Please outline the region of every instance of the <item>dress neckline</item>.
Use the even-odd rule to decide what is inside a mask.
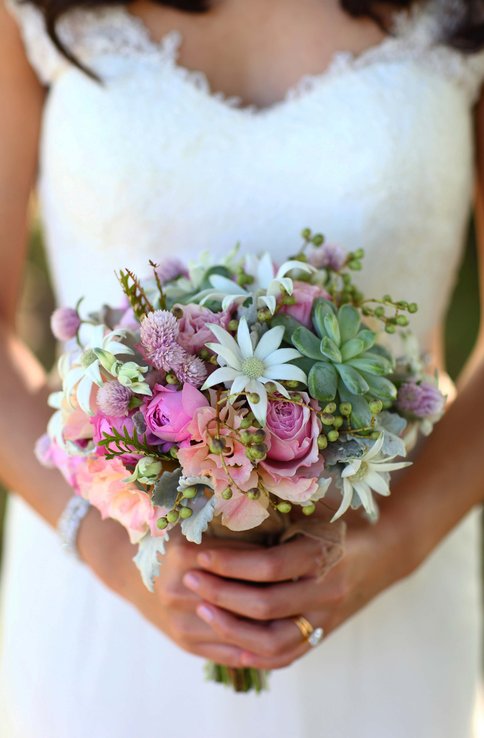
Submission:
[[[240,114],[261,118],[278,112],[297,100],[304,98],[316,88],[344,72],[363,67],[381,58],[387,58],[393,47],[401,43],[409,28],[423,11],[425,3],[409,9],[394,10],[390,21],[388,34],[379,41],[358,52],[346,50],[338,50],[333,53],[326,67],[321,72],[305,74],[293,85],[288,88],[282,98],[266,106],[259,106],[255,104],[245,104],[240,97],[228,95],[213,88],[205,72],[185,66],[180,61],[180,50],[184,40],[183,34],[177,29],[168,30],[159,40],[154,39],[146,22],[139,16],[131,12],[127,6],[123,5],[118,6],[112,10],[119,12],[123,22],[130,26],[139,36],[145,48],[171,65],[173,71],[185,82],[193,86],[206,97]]]

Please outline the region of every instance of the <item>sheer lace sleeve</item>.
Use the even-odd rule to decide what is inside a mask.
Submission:
[[[43,84],[50,85],[66,67],[69,63],[54,46],[45,29],[43,17],[38,9],[28,3],[22,3],[17,0],[6,0],[6,6],[18,23],[24,43],[27,56],[37,75]]]

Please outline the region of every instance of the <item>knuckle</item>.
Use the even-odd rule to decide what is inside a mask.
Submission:
[[[259,568],[259,572],[266,581],[273,581],[279,579],[282,573],[282,569],[283,569],[281,560],[276,555],[268,557],[266,561],[262,562]]]
[[[181,592],[179,587],[174,583],[167,583],[163,589],[160,593],[159,597],[162,605],[169,609],[179,609],[183,603],[184,599]]]
[[[254,617],[260,620],[269,620],[273,619],[275,610],[273,604],[270,600],[260,597],[255,600],[252,608]]]

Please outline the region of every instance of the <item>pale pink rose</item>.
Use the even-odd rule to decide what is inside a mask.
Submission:
[[[58,469],[62,474],[69,485],[77,491],[78,490],[77,475],[80,466],[84,463],[84,459],[80,456],[70,455],[54,440],[46,434],[37,440],[35,447],[35,454],[39,462],[45,467]]]
[[[153,397],[145,402],[141,410],[144,416],[148,431],[167,445],[180,444],[182,447],[190,443],[191,434],[188,428],[196,412],[200,408],[208,405],[208,401],[202,393],[190,384],[185,384],[181,391],[169,386],[155,385]]]
[[[217,501],[215,515],[222,514],[222,524],[232,531],[243,531],[252,529],[261,525],[263,521],[269,517],[268,507],[269,503],[267,496],[263,496],[258,500],[250,500],[247,496],[234,489],[232,498],[227,501],[222,498],[218,498]]]
[[[298,504],[321,498],[321,494],[318,494],[319,487],[318,482],[319,477],[302,477],[297,476],[290,478],[281,476],[261,469],[260,475],[266,489],[273,494],[283,500]]]
[[[179,330],[178,343],[188,352],[192,354],[200,352],[204,347],[207,342],[214,341],[214,335],[207,325],[212,324],[216,324],[226,329],[231,319],[231,313],[227,311],[216,313],[202,306],[192,304],[188,305],[177,305],[176,307],[183,311],[183,315],[178,322]]]
[[[317,403],[305,393],[300,393],[304,407],[281,398],[269,402],[268,406],[266,426],[269,449],[266,460],[260,463],[267,471],[272,472],[282,477],[294,477],[301,467],[310,467],[319,461],[318,437],[322,428],[315,411],[318,407]]]
[[[131,437],[134,430],[134,423],[132,417],[118,417],[108,416],[98,411],[95,415],[90,418],[91,423],[94,430],[93,437],[94,444],[97,444],[104,439],[104,435],[113,435],[113,428],[123,435],[125,428]],[[142,456],[133,448],[131,453],[128,452],[118,457],[126,464],[135,464]],[[103,456],[108,452],[105,446],[98,446],[96,450],[98,455]]]
[[[137,543],[148,531],[153,535],[163,535],[156,527],[156,520],[164,514],[164,510],[153,505],[148,495],[137,488],[135,484],[126,482],[126,470],[122,462],[116,458],[109,461],[102,457],[86,459],[84,464],[80,467],[77,475],[80,494],[99,510],[103,519],[110,518],[118,521],[127,531],[132,543]]]
[[[329,295],[321,286],[299,281],[294,281],[294,287],[293,296],[296,301],[294,305],[285,305],[281,307],[280,312],[287,314],[291,316],[308,328],[312,328],[311,313],[313,304],[316,299],[322,297],[327,299]]]

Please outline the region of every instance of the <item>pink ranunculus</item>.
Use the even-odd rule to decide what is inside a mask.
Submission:
[[[181,391],[171,386],[155,385],[152,398],[146,401],[141,410],[145,419],[147,430],[164,442],[167,448],[176,443],[185,446],[189,444],[191,436],[188,427],[198,409],[208,405],[208,401],[202,393],[190,384],[185,384]]]
[[[293,296],[296,301],[294,305],[286,305],[281,308],[280,312],[285,313],[291,316],[308,328],[312,328],[311,314],[313,303],[319,297],[328,298],[328,294],[321,286],[299,281],[294,281],[294,285]]]
[[[125,428],[131,437],[134,430],[134,423],[132,417],[118,417],[108,416],[98,411],[90,420],[94,430],[93,440],[96,445],[104,439],[104,435],[113,435],[113,429],[123,434]],[[133,448],[132,453],[128,452],[118,457],[126,464],[135,464],[142,456]],[[107,451],[106,446],[97,446],[97,455],[102,456],[106,455]]]
[[[132,543],[138,543],[144,535],[149,532],[153,535],[163,535],[156,527],[156,521],[165,511],[161,508],[154,506],[148,494],[138,489],[135,484],[126,482],[126,470],[122,462],[117,458],[108,461],[104,457],[87,458],[79,469],[77,475],[80,494],[99,510],[103,518],[112,518],[122,524],[127,530]]]
[[[316,501],[323,496],[323,492],[320,488],[318,482],[319,477],[313,476],[297,476],[290,478],[279,475],[265,470],[261,470],[261,479],[266,489],[274,495],[283,500],[297,504],[305,503],[311,501]]]
[[[282,398],[270,401],[268,405],[266,428],[268,432],[269,449],[266,460],[260,463],[265,469],[282,477],[293,477],[302,467],[307,468],[318,462],[320,456],[317,442],[321,427],[320,422],[315,411],[318,406],[306,393],[301,393],[302,401],[304,406],[286,400]]]
[[[188,305],[181,305],[175,306],[183,310],[183,315],[178,322],[179,330],[178,343],[188,352],[192,354],[197,353],[203,349],[206,343],[214,340],[214,335],[208,326],[210,324],[216,324],[226,329],[231,319],[231,313],[227,311],[216,313],[202,306],[192,304]]]

